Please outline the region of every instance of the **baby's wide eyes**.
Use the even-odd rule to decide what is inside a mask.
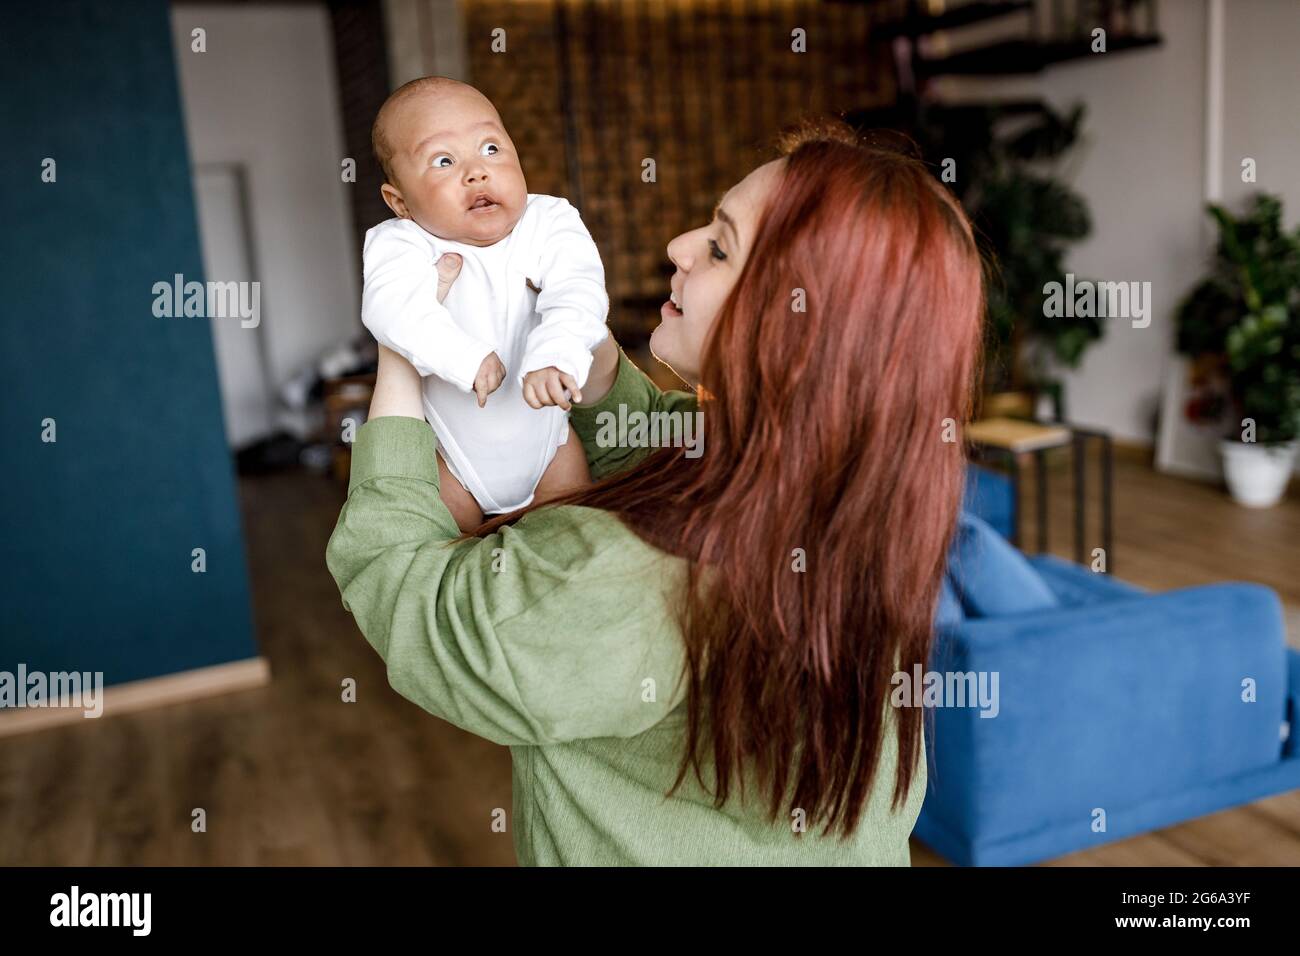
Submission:
[[[447,154],[438,154],[431,161],[430,165],[436,168],[446,168],[454,164],[454,158]],[[487,142],[480,149],[480,155],[487,156],[495,155],[500,152],[500,148],[495,142]]]

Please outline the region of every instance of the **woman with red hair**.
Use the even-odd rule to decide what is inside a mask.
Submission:
[[[965,214],[918,160],[862,144],[846,126],[806,127],[785,140],[782,157],[759,167],[722,197],[711,223],[673,239],[667,251],[677,270],[650,348],[696,390],[663,393],[607,339],[570,414],[596,483],[461,535],[439,496],[433,433],[423,418],[418,374],[397,355],[383,350],[370,420],[356,434],[349,494],[326,553],[344,602],[384,661],[393,688],[433,714],[511,749],[514,766],[513,840],[522,864],[910,864],[908,839],[926,789],[923,710],[890,707],[893,674],[927,666],[940,581],[961,501],[964,455],[950,424],[966,421],[979,348],[983,298],[981,261]],[[699,411],[704,449],[607,440],[614,419]]]

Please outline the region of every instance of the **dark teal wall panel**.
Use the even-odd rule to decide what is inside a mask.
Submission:
[[[110,684],[255,656],[242,534],[223,427],[210,328],[206,318],[156,318],[151,286],[176,274],[203,281],[189,164],[169,24],[169,5],[161,0],[68,0],[7,6],[0,27],[0,77],[3,83],[0,160],[0,390],[4,396],[4,491],[0,498],[0,670],[14,670],[20,660],[32,669],[102,671]],[[207,573],[191,572],[191,550],[206,549]],[[56,420],[57,443],[41,443],[41,421]],[[57,161],[57,182],[40,181],[44,157]]]

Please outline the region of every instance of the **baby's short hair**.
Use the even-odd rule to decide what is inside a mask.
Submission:
[[[429,75],[412,80],[402,85],[391,94],[380,107],[372,127],[372,149],[389,183],[396,185],[391,165],[394,150],[387,138],[385,127],[387,119],[399,104],[414,95],[426,92],[440,92],[457,87],[475,88],[458,80],[446,76]]]

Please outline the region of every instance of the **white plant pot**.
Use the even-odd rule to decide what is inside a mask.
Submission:
[[[1245,443],[1233,440],[1223,440],[1220,445],[1224,464],[1224,473],[1229,490],[1234,500],[1241,505],[1254,508],[1266,508],[1274,506],[1281,500],[1291,476],[1299,444],[1295,441],[1278,444]]]

